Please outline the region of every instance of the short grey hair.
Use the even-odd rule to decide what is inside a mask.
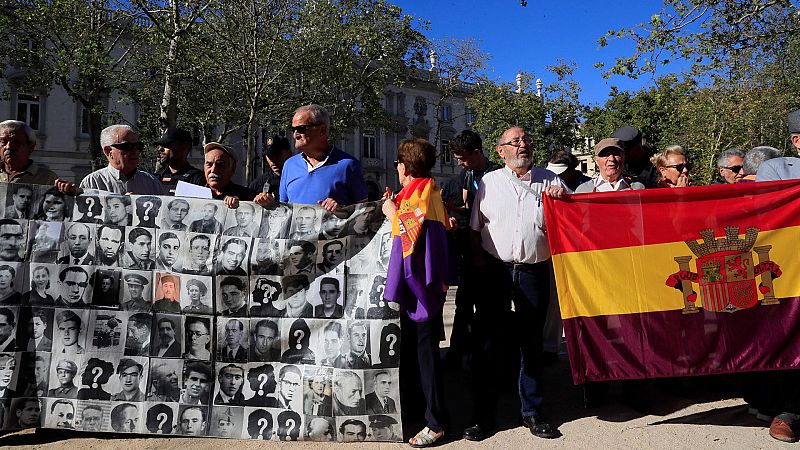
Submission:
[[[514,126],[509,128],[504,131],[497,137],[496,144],[498,147],[504,144],[505,144],[505,137],[508,132],[513,129],[520,129],[524,131],[526,130],[522,127],[520,127]]]
[[[730,157],[737,156],[743,158],[745,157],[745,153],[739,149],[733,148],[734,149],[729,149],[722,152],[717,158],[716,163],[718,167],[727,167],[728,162],[727,162]]]
[[[31,127],[24,122],[16,120],[7,120],[0,123],[0,132],[4,131],[15,132],[23,130],[26,135],[29,142],[35,147],[37,143],[37,140],[35,132]]]
[[[776,148],[768,146],[757,146],[748,151],[745,155],[743,164],[743,168],[746,175],[754,175],[757,173],[758,169],[763,162],[767,160],[779,157],[781,154]]]
[[[312,122],[315,124],[324,124],[330,129],[330,116],[327,110],[322,106],[315,104],[310,104],[308,105],[302,106],[296,109],[293,115],[295,115],[301,112],[309,112],[311,117]]]
[[[100,141],[101,149],[111,145],[114,141],[115,136],[121,131],[130,131],[135,133],[135,131],[130,125],[120,124],[116,124],[105,128],[101,132],[100,137]]]

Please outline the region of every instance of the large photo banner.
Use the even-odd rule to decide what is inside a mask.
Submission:
[[[316,206],[276,203],[264,208],[248,201],[231,210],[220,201],[174,197],[99,195],[65,196],[45,185],[0,184],[0,350],[0,421],[3,431],[34,427],[269,440],[358,441],[397,441],[402,435],[398,386],[400,343],[399,311],[382,298],[392,233],[378,203],[359,204],[330,213]]]
[[[573,378],[576,384],[592,381],[683,376],[800,368],[800,259],[797,252],[800,235],[800,181],[745,183],[733,186],[715,186],[575,195],[563,200],[545,199],[547,227]]]

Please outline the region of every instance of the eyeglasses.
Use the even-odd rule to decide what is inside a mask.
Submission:
[[[290,125],[290,129],[293,133],[297,132],[295,133],[305,134],[309,128],[320,126],[322,124],[303,124],[305,125],[291,126]]]
[[[140,142],[124,142],[120,143],[111,144],[110,146],[119,150],[124,153],[135,151],[142,151],[144,148],[144,143]]]
[[[188,337],[199,337],[204,336],[210,334],[197,331],[192,331],[190,330],[186,332]]]
[[[399,159],[393,161],[395,167],[396,167],[402,162]]]
[[[691,165],[687,163],[684,163],[680,164],[670,165],[664,166],[668,168],[673,168],[677,170],[678,172],[682,172],[685,170],[683,169],[689,170],[691,169]],[[734,171],[738,173],[738,170]],[[741,166],[738,167],[741,168]]]
[[[721,168],[730,170],[731,171],[738,174],[742,169],[744,167],[741,165],[736,165],[734,166],[720,166]]]
[[[514,147],[519,148],[524,142],[526,145],[530,145],[532,143],[532,139],[530,137],[526,136],[522,138],[517,138],[505,143],[499,145],[502,145],[500,146],[510,145]]]

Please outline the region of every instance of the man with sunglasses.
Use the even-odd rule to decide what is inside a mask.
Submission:
[[[796,179],[800,178],[800,158],[794,157],[782,157],[772,159],[768,161],[764,161],[759,168],[757,174],[756,181],[766,181]],[[800,109],[790,112],[787,118],[787,124],[792,144],[796,151],[800,152]]]
[[[723,181],[721,184],[733,184],[738,182],[744,177],[743,164],[745,153],[736,148],[723,151],[718,157],[716,162],[719,173]]]
[[[367,188],[359,161],[352,156],[332,145],[328,142],[330,123],[328,112],[321,106],[312,104],[298,108],[294,114],[291,127],[296,148],[301,152],[289,158],[284,165],[280,181],[279,198],[281,202],[309,204],[319,204],[325,209],[332,212],[341,207],[366,201],[368,196]],[[257,201],[264,197],[262,193]]]
[[[140,154],[144,147],[144,143],[140,142],[138,134],[128,125],[113,125],[102,130],[100,138],[102,150],[108,161],[108,166],[91,173],[81,181],[80,188],[99,190],[118,194],[163,195],[168,194],[157,177],[138,169]]]

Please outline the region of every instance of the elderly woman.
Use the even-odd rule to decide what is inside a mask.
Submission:
[[[664,151],[653,156],[651,160],[659,174],[658,186],[674,188],[679,187],[685,187],[689,185],[688,176],[690,166],[687,161],[684,149],[678,145],[667,146]]]
[[[387,186],[383,211],[392,224],[392,248],[383,298],[400,304],[403,337],[400,342],[410,346],[405,349],[416,354],[419,370],[418,376],[426,402],[425,418],[428,425],[408,441],[410,445],[417,448],[431,446],[444,436],[442,423],[444,411],[441,371],[439,363],[439,338],[442,328],[442,311],[447,289],[446,280],[449,272],[447,242],[445,231],[450,225],[441,197],[440,191],[430,173],[436,162],[436,149],[424,139],[403,140],[398,147],[396,165],[399,181],[403,187],[395,197]]]

